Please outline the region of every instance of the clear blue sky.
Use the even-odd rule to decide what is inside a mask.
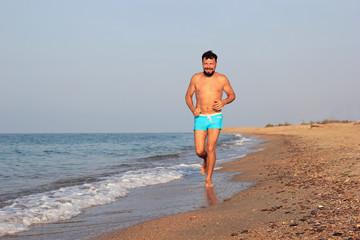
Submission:
[[[160,0],[145,1],[91,0],[0,0],[0,133],[23,132],[175,132],[192,131],[193,117],[185,103],[184,96],[193,73],[202,71],[201,54],[210,49],[219,55],[217,71],[228,77],[237,95],[237,100],[223,109],[225,126],[262,126],[287,122],[297,124],[303,121],[315,121],[327,119],[360,120],[360,46],[360,1],[343,0],[295,1],[281,0],[178,1]]]

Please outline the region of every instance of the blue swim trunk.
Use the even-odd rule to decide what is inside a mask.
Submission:
[[[200,114],[199,116],[195,116],[194,121],[194,130],[202,130],[206,131],[209,129],[222,129],[222,125],[223,114],[221,113],[216,113],[214,114]]]

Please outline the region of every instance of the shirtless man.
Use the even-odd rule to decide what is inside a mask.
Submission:
[[[206,175],[205,184],[205,188],[213,187],[212,180],[212,176],[216,160],[216,155],[215,151],[216,145],[222,126],[222,117],[221,109],[227,104],[231,103],[235,98],[235,94],[227,77],[214,71],[217,65],[217,55],[211,51],[207,51],[202,56],[203,72],[193,75],[185,97],[186,102],[194,116],[194,134],[196,154],[204,160],[202,166],[201,171],[203,175]],[[193,97],[194,92],[196,97],[196,107],[193,105]],[[227,98],[222,99],[223,92],[227,93]]]

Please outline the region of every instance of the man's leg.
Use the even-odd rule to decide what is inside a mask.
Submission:
[[[212,181],[212,176],[216,160],[216,155],[215,150],[217,141],[220,133],[220,129],[208,129],[207,138],[206,150],[207,156],[207,175],[205,180],[206,182],[206,187],[211,187],[213,186]]]
[[[195,130],[194,133],[195,144],[196,154],[201,158],[204,160],[203,163],[201,170],[202,174],[205,175],[207,171],[207,153],[205,149],[205,145],[207,134],[207,132],[202,130]]]

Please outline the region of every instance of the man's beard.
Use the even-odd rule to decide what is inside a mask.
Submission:
[[[215,71],[213,71],[209,73],[204,70],[204,72],[205,76],[210,77],[214,74]]]

